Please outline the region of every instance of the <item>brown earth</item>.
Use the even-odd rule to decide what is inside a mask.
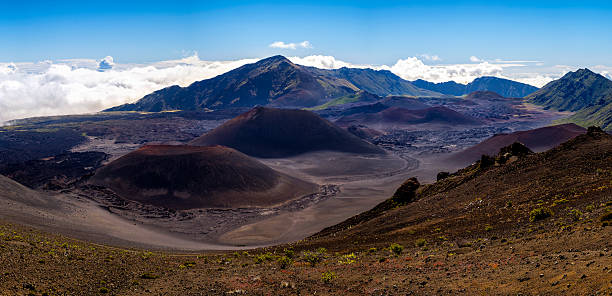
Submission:
[[[557,146],[579,135],[586,133],[586,129],[571,123],[565,124],[550,126],[524,131],[520,131],[508,134],[498,134],[476,145],[451,155],[446,159],[453,163],[457,163],[463,165],[469,164],[479,159],[483,155],[495,155],[501,148],[509,145],[515,142],[519,142],[536,152],[542,152]]]
[[[175,209],[184,209],[208,207],[227,208],[262,206],[269,206],[281,203],[315,191],[315,185],[280,173],[252,158],[231,148],[220,146],[207,147],[178,145],[147,145],[118,159],[99,169],[89,181],[92,184],[108,187],[125,199]]]
[[[370,212],[326,230],[308,239],[292,244],[247,252],[190,254],[156,253],[94,245],[4,222],[0,227],[0,290],[3,295],[176,295],[407,295],[612,295],[612,229],[609,225],[612,209],[612,136],[593,130],[547,152],[527,155],[502,165],[487,167],[475,164],[433,184],[421,186],[414,201],[376,213]],[[537,211],[551,215],[536,215]]]

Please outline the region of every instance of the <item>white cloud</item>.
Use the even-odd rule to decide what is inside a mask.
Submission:
[[[274,48],[286,49],[290,49],[294,50],[298,48],[313,48],[312,44],[308,41],[304,41],[299,43],[286,43],[281,41],[277,41],[270,44],[269,43],[269,47]]]
[[[0,63],[0,123],[8,120],[27,117],[96,112],[106,108],[134,101],[153,91],[172,85],[186,86],[196,81],[213,77],[248,63],[253,63],[256,59],[244,59],[232,61],[202,61],[195,55],[187,58],[144,65],[127,65],[115,64],[113,68],[102,72],[97,69],[99,63],[94,60],[71,60],[59,62],[23,63]]]
[[[343,67],[356,68],[373,68],[376,66],[368,65],[362,65],[354,64],[347,62],[339,60],[332,56],[316,55],[310,55],[312,56],[300,57],[287,57],[290,61],[296,64],[307,66],[315,67],[323,69],[338,69]]]
[[[421,54],[420,57],[426,60],[433,61],[441,61],[441,58],[437,55]]]
[[[469,58],[471,62],[475,62],[475,63],[484,61],[475,56],[470,56],[470,58]]]
[[[102,71],[112,69],[113,65],[114,67],[114,62],[113,57],[109,56],[107,56],[99,62],[98,66],[98,70]]]
[[[25,117],[68,114],[96,112],[110,107],[133,102],[154,91],[172,85],[186,86],[194,82],[213,77],[248,63],[253,63],[259,59],[244,59],[229,61],[203,61],[195,54],[181,59],[144,64],[127,64],[115,63],[110,56],[101,60],[89,59],[75,59],[56,61],[44,61],[33,63],[0,63],[0,122]],[[494,61],[483,61],[466,64],[428,64],[418,57],[410,57],[399,60],[391,65],[378,65],[356,64],[337,59],[333,56],[312,55],[303,57],[288,57],[293,63],[327,69],[336,69],[344,67],[357,68],[369,68],[377,70],[388,70],[407,80],[423,79],[434,82],[441,82],[453,80],[462,83],[467,83],[478,77],[485,76],[494,76],[511,79],[540,87],[549,82],[562,76],[569,71],[575,71],[577,67],[563,65],[547,66],[536,63],[498,63]],[[590,69],[612,79],[612,67],[597,64]],[[113,67],[103,71],[97,70],[102,62]]]

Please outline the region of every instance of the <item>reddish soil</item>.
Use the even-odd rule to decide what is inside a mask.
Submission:
[[[125,199],[176,209],[185,209],[203,207],[223,207],[268,206],[284,202],[314,191],[314,185],[279,173],[256,160],[233,149],[221,146],[207,147],[191,146],[147,145],[118,159],[99,169],[89,182],[93,184],[108,187]]]
[[[498,134],[474,146],[450,156],[449,161],[456,163],[460,163],[464,165],[471,163],[479,159],[483,155],[494,155],[498,152],[500,148],[507,146],[515,142],[519,142],[536,152],[541,152],[550,149],[579,135],[586,133],[586,129],[571,123],[540,128],[531,130],[515,132],[508,134]]]

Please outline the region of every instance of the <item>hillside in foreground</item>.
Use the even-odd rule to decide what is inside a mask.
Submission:
[[[612,136],[591,128],[586,135],[581,135],[547,152],[533,154],[515,145],[495,158],[486,158],[433,184],[419,186],[418,181],[408,180],[393,197],[371,210],[294,244],[246,251],[193,254],[167,253],[152,253],[145,250],[123,249],[91,244],[7,223],[0,223],[0,290],[3,295],[226,295],[230,294],[279,295],[403,295],[407,294],[430,295],[517,295],[609,295],[612,291],[611,221],[612,217]]]

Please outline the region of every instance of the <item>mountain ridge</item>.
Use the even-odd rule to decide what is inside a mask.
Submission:
[[[537,87],[522,83],[507,79],[489,76],[482,76],[467,84],[463,84],[452,81],[450,81],[439,83],[435,83],[420,79],[411,82],[417,87],[434,91],[449,95],[460,96],[468,94],[477,91],[490,91],[495,92],[504,97],[523,97],[538,90]]]
[[[328,70],[298,65],[283,56],[277,55],[247,64],[212,78],[194,82],[186,88],[174,85],[154,92],[145,96],[134,103],[126,104],[110,108],[103,111],[147,111],[154,112],[170,110],[197,110],[220,109],[240,107],[269,106],[273,107],[294,108],[312,107],[323,104],[335,98],[353,94],[361,90],[367,91],[377,95],[388,95],[395,94],[437,96],[441,94],[416,87],[409,82],[388,71],[380,71],[369,69],[344,68],[335,70]]]

